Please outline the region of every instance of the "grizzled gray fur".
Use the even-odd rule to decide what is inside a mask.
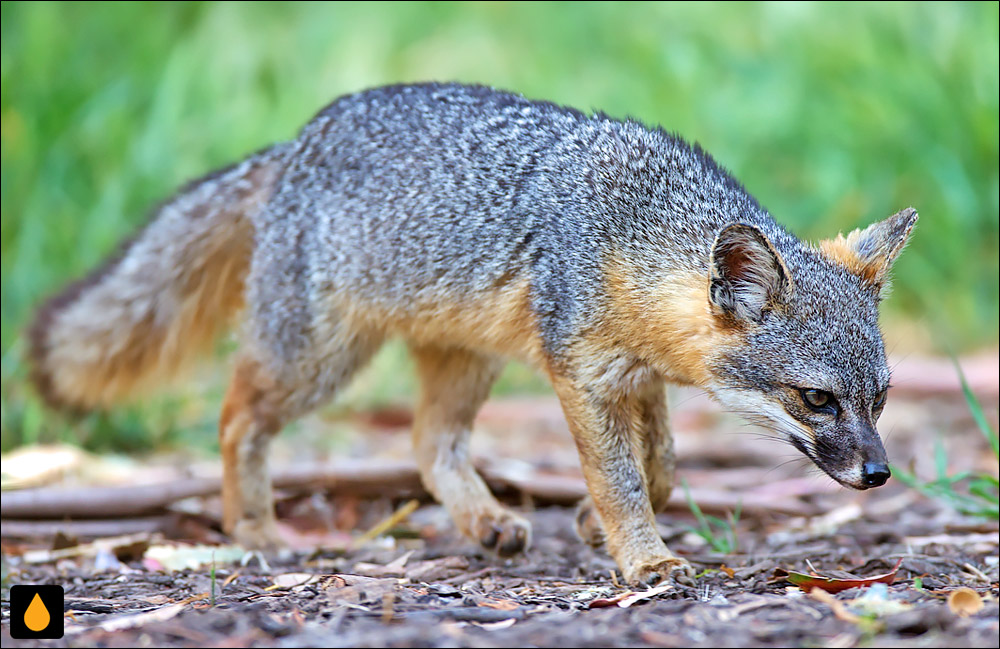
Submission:
[[[576,439],[592,499],[583,504],[578,520],[583,537],[606,544],[631,583],[658,579],[684,562],[671,556],[654,530],[652,515],[670,497],[674,460],[662,388],[664,380],[701,387],[726,406],[780,433],[840,483],[859,489],[882,485],[890,475],[875,426],[890,381],[877,315],[890,270],[917,218],[913,209],[813,248],[789,234],[708,154],[659,128],[593,115],[481,86],[430,83],[376,88],[337,99],[306,125],[296,139],[258,152],[242,163],[192,182],[159,208],[153,221],[120,256],[43,307],[31,334],[36,383],[50,401],[78,408],[107,406],[205,346],[244,304],[241,353],[220,426],[225,472],[226,529],[247,545],[266,546],[276,539],[265,455],[268,440],[283,424],[331,398],[389,337],[403,337],[413,349],[423,384],[414,433],[417,459],[425,484],[446,506],[464,532],[502,555],[521,551],[531,541],[528,522],[497,503],[472,468],[466,448],[470,424],[507,356],[530,362],[552,379]]]

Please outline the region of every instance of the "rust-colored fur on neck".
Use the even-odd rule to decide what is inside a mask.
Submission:
[[[719,350],[733,343],[733,337],[739,334],[737,329],[713,312],[709,296],[709,278],[693,272],[680,276],[668,278],[653,286],[641,286],[642,274],[631,268],[626,260],[618,257],[605,266],[606,289],[613,305],[609,317],[614,319],[616,335],[620,340],[622,327],[627,327],[626,346],[636,351],[640,358],[650,363],[674,383],[706,387],[711,381],[710,365]]]

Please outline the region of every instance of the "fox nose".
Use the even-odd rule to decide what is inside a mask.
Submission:
[[[892,474],[887,465],[882,462],[867,462],[863,465],[862,478],[863,484],[867,487],[878,487],[884,485]]]

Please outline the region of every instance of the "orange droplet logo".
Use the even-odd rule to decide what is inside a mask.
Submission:
[[[51,619],[49,611],[45,606],[39,594],[36,592],[31,602],[25,612],[24,621],[28,629],[35,632],[39,632],[45,629],[49,624]]]

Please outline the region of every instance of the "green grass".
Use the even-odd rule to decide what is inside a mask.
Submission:
[[[738,550],[738,536],[736,528],[741,514],[741,506],[737,505],[736,511],[727,513],[726,520],[715,516],[706,516],[691,495],[687,481],[682,478],[681,482],[689,508],[692,512],[697,522],[697,526],[685,526],[688,530],[705,540],[712,549],[719,553],[726,554],[732,554]]]
[[[777,218],[803,237],[815,239],[851,229],[913,204],[923,217],[910,247],[897,264],[894,296],[886,304],[891,325],[911,320],[964,348],[997,343],[998,317],[998,4],[879,4],[425,3],[108,3],[4,3],[2,7],[2,148],[2,188],[0,353],[2,357],[2,448],[26,441],[84,438],[91,446],[165,443],[211,426],[218,388],[195,391],[205,408],[170,399],[98,420],[69,423],[43,412],[24,385],[22,330],[32,308],[45,295],[97,263],[145,218],[148,208],[181,183],[276,140],[288,139],[322,106],[342,93],[390,82],[433,79],[483,82],[586,109],[655,122],[700,143],[733,171]],[[413,386],[398,346],[377,364],[366,393],[396,400]],[[517,366],[501,381],[501,391],[535,390],[542,383]],[[904,329],[889,326],[889,343]]]
[[[216,601],[216,567],[214,557],[214,553],[213,551],[212,561],[210,569],[210,608],[214,608]]]
[[[942,501],[962,513],[996,520],[1000,519],[1000,477],[988,474],[969,471],[949,473],[949,460],[942,441],[939,437],[935,446],[935,479],[930,481],[921,480],[913,473],[894,466],[891,471],[900,481],[928,496]],[[986,417],[981,404],[972,392],[960,367],[956,364],[966,402],[972,416],[996,459],[1000,464],[1000,438]]]

